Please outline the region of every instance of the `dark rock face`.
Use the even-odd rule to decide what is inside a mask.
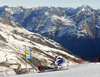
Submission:
[[[100,47],[99,48],[100,44],[100,39],[94,39],[84,38],[86,39],[82,38],[77,38],[79,39],[75,38],[70,39],[64,38],[63,38],[59,40],[59,43],[63,45],[64,47],[73,52],[73,53],[82,57],[88,57],[92,56],[90,57],[94,56],[92,57],[99,56],[100,56],[99,54],[100,52],[99,53]],[[63,39],[63,43],[62,41]]]

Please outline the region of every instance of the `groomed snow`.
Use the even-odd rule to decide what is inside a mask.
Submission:
[[[32,74],[34,73],[30,74],[19,75],[11,76],[8,77],[100,77],[100,63],[83,63],[85,64],[81,64],[76,66],[70,67],[66,70],[58,71],[48,72],[40,73],[36,73]]]

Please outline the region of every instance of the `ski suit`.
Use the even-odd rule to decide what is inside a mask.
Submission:
[[[60,66],[65,62],[64,59],[60,59],[59,61],[58,59],[58,62],[57,66]]]

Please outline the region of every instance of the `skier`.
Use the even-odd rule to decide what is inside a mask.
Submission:
[[[55,66],[54,70],[55,69],[56,70],[63,69],[61,68],[65,67],[66,63],[65,65],[65,60],[63,58],[56,56],[55,57],[53,63],[50,64]]]

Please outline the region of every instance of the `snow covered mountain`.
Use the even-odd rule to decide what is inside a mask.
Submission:
[[[14,68],[18,70],[25,68],[26,68],[25,57],[25,44],[26,46],[26,50],[29,51],[29,46],[30,46],[32,51],[31,54],[32,52],[32,57],[35,70],[39,70],[38,69],[37,67],[41,65],[40,64],[45,67],[52,67],[51,64],[52,61],[53,63],[54,57],[55,56],[57,55],[63,57],[68,64],[68,65],[72,65],[72,60],[76,59],[77,63],[79,62],[79,58],[78,58],[71,53],[71,52],[64,48],[59,44],[55,42],[54,41],[49,39],[46,37],[41,36],[41,35],[36,33],[30,32],[25,29],[18,23],[13,22],[8,20],[2,19],[0,19],[0,55],[1,53],[0,60],[1,58],[0,62],[0,66],[1,68],[3,67]],[[31,62],[29,58],[27,61],[28,62],[28,66],[26,67],[31,68],[32,68]]]
[[[75,54],[77,55],[81,55],[82,57],[87,56],[100,56],[99,54],[100,54],[100,35],[100,10],[96,10],[87,5],[84,5],[80,7],[73,9],[75,8],[70,8],[52,7],[42,7],[32,8],[28,9],[23,7],[11,7],[5,6],[0,8],[0,17],[3,18],[8,19],[8,20],[20,23],[23,27],[30,31],[38,33],[44,36],[54,40],[59,43],[66,48],[71,51]]]

